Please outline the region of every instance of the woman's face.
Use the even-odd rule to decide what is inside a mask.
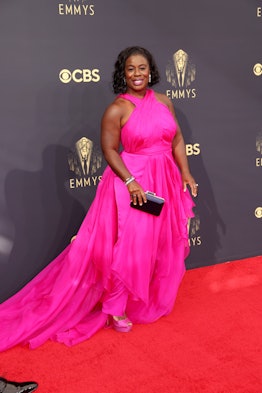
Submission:
[[[127,88],[128,93],[132,92],[137,93],[141,92],[147,88],[149,79],[150,69],[148,61],[143,55],[138,54],[134,54],[127,58],[125,65],[125,76]]]

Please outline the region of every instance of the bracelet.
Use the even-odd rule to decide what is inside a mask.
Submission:
[[[132,176],[130,177],[125,180],[125,184],[126,186],[130,183],[135,180],[135,177]]]

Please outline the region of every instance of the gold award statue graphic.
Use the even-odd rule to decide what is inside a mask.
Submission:
[[[84,136],[75,143],[75,148],[69,152],[68,159],[69,169],[74,172],[76,176],[80,177],[84,177],[91,176],[101,167],[102,163],[102,157],[101,153],[97,151],[94,147],[93,141]]]
[[[187,53],[181,49],[173,54],[173,63],[169,63],[166,68],[166,73],[167,81],[174,87],[179,89],[186,88],[195,80],[196,74],[196,69],[194,65],[189,61],[189,57]]]
[[[166,95],[171,99],[192,99],[196,98],[197,94],[196,88],[191,88],[190,85],[195,81],[196,75],[196,69],[195,65],[191,62],[188,54],[184,50],[180,49],[174,53],[171,60],[168,63],[166,67],[166,78],[168,82],[172,85],[173,89],[166,91]]]
[[[202,241],[200,233],[200,216],[196,213],[194,218],[189,219],[188,224],[189,241],[189,245],[192,246],[200,246],[202,243]]]
[[[261,155],[262,153],[262,134],[261,132],[258,136],[257,134],[256,141],[256,147],[257,153],[258,151]]]
[[[256,166],[257,167],[262,167],[262,133],[259,133],[256,138],[256,150],[259,154],[260,152],[260,156],[259,156],[255,158]]]

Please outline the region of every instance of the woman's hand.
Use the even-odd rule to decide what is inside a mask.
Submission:
[[[141,186],[134,180],[135,181],[133,181],[127,185],[128,190],[130,194],[130,199],[133,203],[135,205],[138,203],[140,206],[147,202],[146,195]]]
[[[182,172],[183,189],[185,192],[188,184],[190,186],[191,192],[194,197],[196,197],[198,193],[198,185],[191,174],[190,173],[184,174]]]

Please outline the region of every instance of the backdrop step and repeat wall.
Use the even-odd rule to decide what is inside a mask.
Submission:
[[[54,0],[2,0],[0,4],[0,92],[1,96],[0,117],[1,140],[0,149],[0,215],[0,301],[16,291],[52,260],[65,247],[76,232],[93,199],[105,165],[100,148],[100,119],[106,107],[114,98],[111,87],[111,79],[114,63],[119,52],[127,46],[137,45],[144,46],[152,52],[159,67],[162,79],[156,90],[165,93],[173,102],[185,139],[191,170],[199,185],[199,195],[196,201],[195,218],[191,221],[190,230],[191,253],[186,262],[187,269],[262,254],[262,126],[261,119],[262,45],[262,1],[233,0],[209,1],[148,0],[134,1],[112,0]]]

